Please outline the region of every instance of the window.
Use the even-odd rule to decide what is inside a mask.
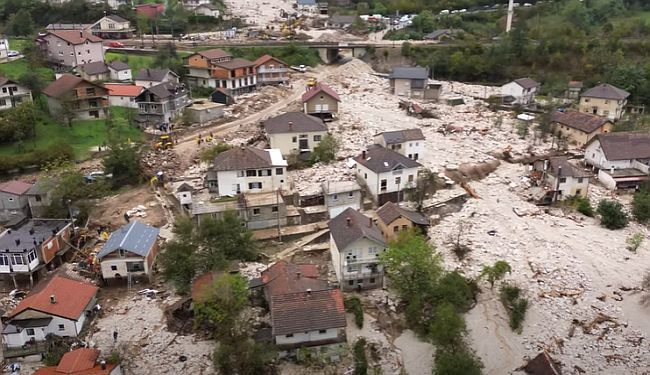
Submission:
[[[86,88],[86,92],[85,90],[87,96],[94,96],[95,94],[95,89],[93,88]]]
[[[576,191],[576,195],[581,195],[581,189],[577,189]]]
[[[262,183],[260,182],[252,182],[254,183],[249,183],[249,189],[262,189]]]
[[[348,285],[352,286],[353,284],[354,286],[354,280],[349,280],[348,283]]]
[[[10,197],[8,199],[9,202],[14,202],[14,198]]]
[[[322,138],[322,136],[320,135],[315,135],[314,134],[313,139],[316,142],[320,142]]]
[[[292,142],[295,143],[297,143],[297,137],[295,136],[292,137]]]
[[[413,155],[412,154],[408,154],[408,158],[411,159],[413,159]]]
[[[255,177],[257,175],[256,170],[247,170],[246,172],[246,176],[249,177]]]
[[[353,197],[354,196],[354,192],[350,191],[352,192],[348,192],[348,197]]]
[[[126,253],[127,252],[123,249],[119,249],[119,256],[121,257],[125,257]]]
[[[402,225],[402,230],[407,230],[408,228],[408,226],[406,225]]]
[[[33,250],[28,253],[28,263],[30,263],[34,260],[37,259],[36,251],[34,250]]]
[[[358,279],[357,282],[357,284],[363,284],[363,279]]]
[[[373,255],[378,256],[379,254],[377,247],[369,247],[368,251],[369,255]]]
[[[394,226],[393,229],[394,233],[397,233],[399,230],[399,226]]]
[[[283,168],[276,168],[276,175],[283,175],[284,171]]]
[[[588,102],[591,100],[589,98],[584,98],[586,99],[583,101]]]
[[[2,90],[3,93],[7,93],[7,88],[5,87],[3,87]]]
[[[560,178],[559,182],[562,183],[566,183],[566,178]]]
[[[367,173],[364,173],[364,179],[367,179]]]
[[[417,142],[415,143],[416,147],[419,146],[419,142]]]
[[[30,336],[34,336],[35,334],[35,332],[33,328],[27,328],[26,331],[27,335]]]
[[[21,254],[12,254],[12,264],[17,265],[24,265],[25,263],[24,259]]]
[[[375,278],[370,278],[369,281],[370,283],[374,284],[376,282]]]
[[[111,265],[111,271],[117,271],[117,266],[115,265]]]
[[[383,179],[385,180],[381,180],[380,186],[382,191],[387,189],[387,180]]]
[[[253,208],[252,212],[253,216],[259,216],[260,214],[260,208]]]
[[[605,104],[609,104],[609,100],[605,100]]]
[[[417,154],[416,152],[413,156],[413,160],[418,160],[419,156],[418,152]]]
[[[579,183],[583,183],[584,178],[583,180],[583,178],[578,178],[577,182]]]
[[[334,194],[333,196],[333,200],[338,200],[338,194]]]
[[[0,255],[0,266],[9,266],[9,260],[7,256],[5,255]]]
[[[400,185],[401,181],[401,177],[396,177],[395,179],[395,183],[396,185]]]
[[[58,327],[58,331],[64,331],[65,329],[65,325],[63,324],[59,324]]]
[[[276,212],[278,212],[278,206],[272,206],[271,209],[271,211],[275,213]]]

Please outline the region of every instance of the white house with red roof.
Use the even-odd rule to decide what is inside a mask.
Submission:
[[[29,214],[29,204],[27,196],[27,192],[32,186],[32,184],[17,180],[12,180],[0,184],[0,222],[12,220],[12,218],[23,217],[23,218]]]
[[[338,105],[340,101],[339,95],[329,86],[323,83],[318,83],[312,88],[307,90],[302,96],[303,109],[306,114],[312,115],[323,118],[324,120],[331,119],[338,113]]]
[[[42,289],[33,291],[17,305],[15,309],[9,313],[2,332],[3,340],[6,349],[19,348],[32,345],[37,348],[39,342],[43,342],[49,333],[64,337],[77,337],[81,331],[96,303],[96,298],[99,288],[93,285],[58,276],[54,276]],[[11,355],[11,351],[5,350],[5,356]]]
[[[139,108],[135,98],[143,92],[144,88],[141,86],[129,84],[122,84],[108,83],[103,86],[108,90],[108,98],[110,106],[114,106],[132,108]]]

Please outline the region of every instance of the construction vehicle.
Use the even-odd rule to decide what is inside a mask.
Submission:
[[[157,150],[162,150],[169,149],[173,148],[174,143],[170,135],[168,134],[161,134],[158,139],[156,143],[154,143],[154,149]]]
[[[307,81],[307,87],[310,89],[316,86],[317,84],[317,79],[314,77],[310,77]]]

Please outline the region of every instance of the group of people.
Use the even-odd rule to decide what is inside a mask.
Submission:
[[[200,133],[196,139],[197,145],[199,145],[199,146],[205,142],[207,144],[212,143],[213,139],[214,139],[213,134],[211,131],[208,136],[205,138],[204,139]]]

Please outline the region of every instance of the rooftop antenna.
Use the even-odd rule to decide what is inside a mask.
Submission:
[[[507,15],[506,33],[510,32],[510,31],[512,27],[512,20],[514,12],[514,0],[509,0]]]

